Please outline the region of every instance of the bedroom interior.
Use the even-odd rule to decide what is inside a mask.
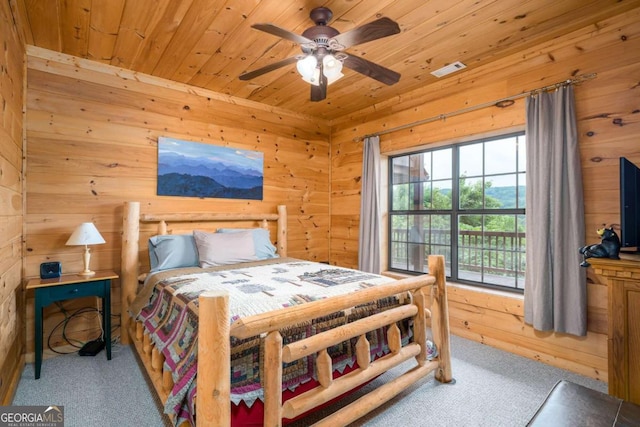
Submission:
[[[574,87],[582,175],[586,244],[599,240],[595,230],[620,221],[618,159],[623,156],[640,166],[639,120],[640,60],[640,1],[455,1],[446,6],[433,1],[221,2],[180,1],[1,1],[3,53],[0,57],[0,96],[3,102],[0,159],[2,261],[0,271],[0,403],[10,404],[25,363],[34,363],[34,294],[26,289],[27,280],[38,276],[41,263],[60,261],[64,273],[83,270],[82,248],[64,245],[77,224],[93,222],[107,243],[91,247],[91,269],[118,272],[112,284],[111,312],[123,313],[122,232],[125,201],[140,201],[142,212],[227,213],[245,215],[274,211],[279,204],[287,205],[287,256],[349,268],[358,268],[363,136],[379,134],[382,158],[420,149],[520,131],[525,129],[525,93],[571,79],[585,79]],[[587,271],[587,334],[583,337],[535,330],[524,322],[523,294],[453,283],[447,285],[450,332],[456,335],[607,383],[612,394],[627,393],[640,401],[640,392],[627,384],[640,384],[640,371],[625,367],[638,345],[638,262],[595,260]],[[347,53],[376,63],[402,75],[396,84],[387,85],[345,66],[344,76],[327,88],[326,98],[313,102],[293,63],[243,81],[239,75],[301,53],[299,44],[251,28],[252,23],[271,23],[299,35],[312,25],[310,11],[320,5],[334,12],[331,24],[342,33],[385,16],[399,23],[400,33],[348,48]],[[264,153],[264,196],[261,201],[157,196],[158,137],[167,137]],[[44,310],[44,332],[55,350],[73,351],[57,326],[69,311],[100,306],[94,297],[51,306]],[[100,333],[99,318],[78,318],[65,331],[77,341],[90,341]],[[441,79],[430,73],[459,60],[467,67]],[[631,339],[630,348],[610,347],[610,343]],[[119,328],[111,336],[124,339]]]

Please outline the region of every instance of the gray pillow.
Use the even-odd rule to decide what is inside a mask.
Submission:
[[[228,233],[246,231],[251,230],[253,236],[255,253],[259,260],[273,258],[277,258],[278,256],[276,247],[271,243],[269,230],[262,228],[243,229],[241,228],[224,228],[216,230],[219,233]]]
[[[200,266],[204,268],[214,266],[225,265],[258,260],[255,251],[253,234],[251,230],[229,233],[211,233],[198,230],[194,230],[193,234],[198,253]]]

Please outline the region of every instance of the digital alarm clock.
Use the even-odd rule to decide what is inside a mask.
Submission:
[[[61,276],[62,272],[61,262],[45,262],[40,265],[40,279],[48,279],[57,278]]]

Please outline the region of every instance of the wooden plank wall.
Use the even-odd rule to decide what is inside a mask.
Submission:
[[[21,290],[23,218],[22,172],[23,168],[23,143],[24,43],[20,38],[10,10],[9,2],[0,2],[0,42],[3,47],[0,53],[0,293],[0,405],[9,405],[23,362],[22,356],[24,344],[24,299]]]
[[[138,74],[114,67],[28,46],[27,50],[28,72],[27,104],[26,275],[37,276],[40,262],[60,260],[66,273],[82,270],[82,248],[65,246],[66,239],[79,223],[92,220],[106,240],[106,244],[92,247],[91,269],[120,269],[120,236],[122,225],[122,205],[125,200],[140,200],[143,212],[225,212],[276,211],[276,205],[284,203],[288,207],[289,256],[318,261],[329,261],[329,125],[309,117],[150,76]],[[157,140],[160,135],[220,146],[261,151],[264,155],[264,197],[263,201],[161,197],[156,196],[157,156]],[[69,324],[72,337],[82,340],[98,333],[93,319],[78,319]],[[64,316],[54,307],[46,312],[45,336]],[[28,295],[27,350],[32,353],[32,295]],[[120,313],[119,282],[115,282],[112,313]],[[65,301],[67,312],[93,303],[80,300],[79,306]],[[51,339],[55,346],[63,344],[58,330]]]
[[[456,79],[430,84],[401,98],[391,100],[332,123],[331,224],[331,263],[357,267],[362,142],[354,142],[354,138],[525,92],[583,74],[596,73],[598,77],[575,88],[585,196],[587,244],[600,241],[594,231],[604,224],[619,223],[618,174],[618,156],[625,156],[640,165],[640,8],[574,32],[553,41],[513,55],[490,66],[467,70]],[[522,297],[477,291],[463,286],[450,286],[451,324],[453,333],[522,355],[606,381],[607,375],[606,311],[607,303],[606,290],[589,271],[589,332],[586,338],[538,332],[523,323]],[[504,108],[492,107],[381,136],[382,155],[405,151],[446,141],[452,142],[524,128],[524,100],[520,99],[512,107]]]

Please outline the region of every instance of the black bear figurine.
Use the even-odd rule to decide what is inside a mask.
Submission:
[[[620,241],[618,236],[613,229],[613,225],[609,228],[603,228],[596,231],[601,236],[602,240],[600,244],[588,245],[580,248],[579,251],[583,255],[584,259],[580,266],[587,267],[591,265],[587,262],[587,258],[604,258],[619,259]]]

